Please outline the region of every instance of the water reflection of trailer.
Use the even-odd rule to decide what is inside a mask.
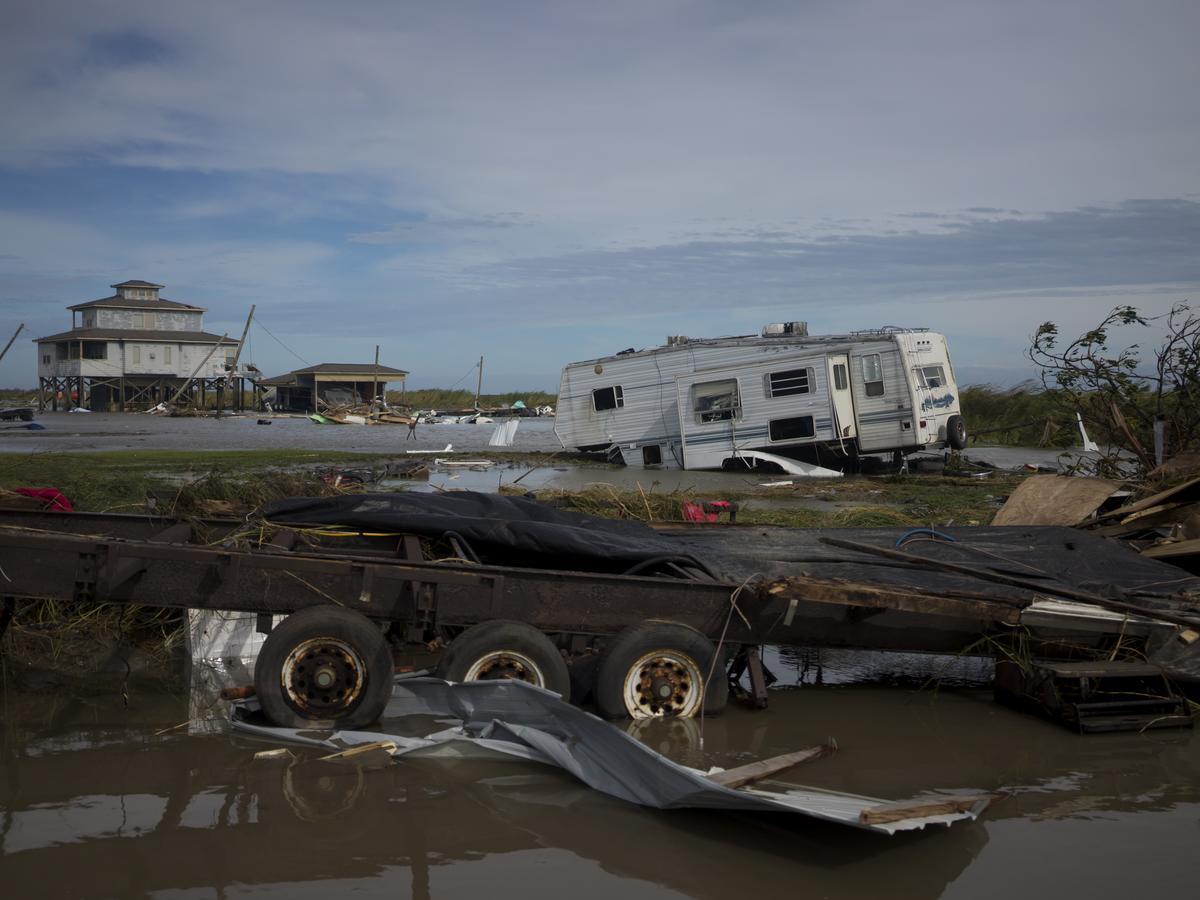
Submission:
[[[809,336],[804,322],[767,325],[761,335],[703,339],[672,337],[665,346],[569,364],[562,372],[555,430],[565,447],[608,451],[628,465],[694,469],[715,469],[739,459],[749,466],[772,457],[825,460],[871,454],[965,445],[966,431],[946,340],[942,334],[922,329],[885,329],[841,335]]]
[[[1149,646],[1177,629],[1149,619],[1037,610],[1036,597],[1071,590],[1048,581],[1037,592],[995,584],[987,588],[889,563],[899,575],[871,581],[843,577],[846,551],[826,547],[826,558],[795,561],[797,532],[786,529],[679,529],[668,534],[681,551],[620,573],[476,564],[463,546],[450,558],[429,559],[417,535],[317,534],[313,529],[225,520],[179,522],[132,515],[71,514],[0,510],[1,632],[21,602],[35,599],[254,612],[267,636],[254,673],[257,693],[266,713],[282,725],[322,720],[357,727],[377,719],[390,691],[393,660],[389,643],[444,645],[438,672],[451,681],[514,676],[570,696],[573,685],[588,684],[601,711],[612,716],[694,715],[702,705],[714,712],[726,703],[728,682],[720,669],[731,656],[735,669],[749,672],[754,695],[765,703],[765,683],[756,648],[765,643],[957,652],[1022,624],[1025,637],[1069,638],[1074,646]],[[1132,554],[1120,566],[1132,583],[1149,583],[1171,568]],[[751,586],[738,570],[739,557],[767,569]],[[1096,537],[1061,529],[1072,552]],[[1169,606],[1166,593],[1156,607],[1168,621],[1190,607]],[[1046,545],[1051,528],[1028,537],[1031,546]],[[720,560],[721,575],[694,559]],[[1021,536],[1020,529],[987,529]],[[271,629],[274,615],[288,616]]]

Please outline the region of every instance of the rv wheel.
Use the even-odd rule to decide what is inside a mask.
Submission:
[[[382,713],[392,692],[394,668],[390,650],[380,629],[364,615],[339,607],[322,606],[305,608],[288,616],[269,633],[255,664],[255,692],[265,714],[277,725],[288,727],[311,727],[316,721],[340,728],[360,728],[375,722]]]
[[[720,712],[727,704],[728,684],[719,660],[715,666],[716,650],[711,641],[697,630],[678,623],[648,622],[627,629],[618,634],[604,651],[596,679],[595,700],[600,711],[607,719],[689,717]]]
[[[474,625],[455,638],[442,656],[437,667],[438,676],[452,682],[507,679],[521,680],[557,693],[565,700],[571,699],[571,681],[565,661],[556,646],[541,631],[523,622],[506,620],[493,620]]]
[[[967,444],[967,432],[964,419],[961,415],[953,415],[947,420],[946,429],[946,438],[949,445],[956,450],[961,450],[965,448]]]

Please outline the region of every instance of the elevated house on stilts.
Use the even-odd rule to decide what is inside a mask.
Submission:
[[[72,313],[72,330],[35,339],[39,350],[39,407],[64,410],[79,407],[97,411],[140,410],[171,399],[183,387],[180,403],[203,406],[208,394],[230,389],[235,405],[241,406],[241,376],[229,370],[236,356],[237,340],[203,331],[203,308],[159,297],[163,285],[132,279],[112,286],[114,295],[68,307]]]

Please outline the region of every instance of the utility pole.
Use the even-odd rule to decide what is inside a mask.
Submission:
[[[236,374],[239,361],[251,324],[256,307],[253,303],[251,308],[235,353],[230,372]],[[224,394],[225,386],[231,379],[231,374],[227,373],[221,384],[217,394],[217,415],[220,416],[224,407]],[[235,409],[240,409],[243,391],[239,389],[237,402],[235,404]],[[241,387],[239,378],[239,388]]]
[[[2,351],[0,351],[0,362],[3,359],[25,326],[21,323],[7,343]]]
[[[208,362],[214,354],[223,344],[228,337],[227,331],[222,337],[212,348],[202,361],[196,368],[191,375],[179,389],[172,398],[168,405],[173,405],[191,384],[195,379],[197,375]]]
[[[478,365],[478,378],[476,396],[475,394],[474,409],[478,412],[480,408],[479,403],[481,393],[482,383],[483,365],[484,359],[482,355],[481,356]]]
[[[375,411],[377,402],[379,389],[378,385],[379,349],[379,345],[375,345],[375,351],[373,375],[372,390],[372,396],[369,407],[369,411]]]

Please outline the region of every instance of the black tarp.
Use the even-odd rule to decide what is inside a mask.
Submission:
[[[1115,599],[1134,594],[1137,602],[1150,608],[1199,614],[1200,578],[1165,562],[1144,557],[1123,542],[1081,530],[1057,526],[939,527],[938,534],[954,540],[916,540],[903,546],[916,562],[923,557],[1013,576],[1044,585],[1049,593],[1058,585]],[[1000,598],[1029,601],[1035,591],[946,571],[912,566],[897,560],[820,543],[824,536],[890,549],[914,530],[903,528],[840,529],[801,529],[757,526],[719,529],[684,527],[661,530],[662,536],[672,538],[678,552],[700,557],[734,584],[756,574],[768,578],[803,575],[930,591],[978,591]]]
[[[338,526],[366,531],[416,534],[437,539],[449,533],[462,537],[483,563],[568,570],[624,572],[634,566],[661,557],[686,558],[687,550],[640,522],[604,519],[557,509],[534,500],[465,491],[436,494],[423,493],[365,494],[328,498],[295,498],[267,503],[258,512],[272,522],[309,526]]]

